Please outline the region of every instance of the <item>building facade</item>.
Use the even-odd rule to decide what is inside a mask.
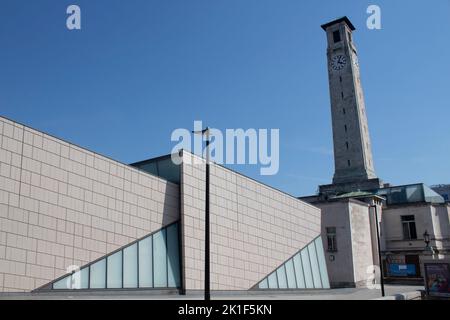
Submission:
[[[205,166],[199,158],[184,150],[174,156],[183,160],[179,166],[172,162],[171,155],[126,165],[5,118],[0,119],[0,291],[7,292],[50,290],[140,288],[177,289],[180,293],[204,289],[204,252]],[[221,166],[212,163],[210,175],[210,218],[211,290],[249,290],[299,288],[328,288],[328,278],[320,235],[320,209],[287,194]],[[299,281],[292,282],[293,276]]]
[[[385,246],[383,253],[385,264],[386,275],[391,278],[417,278],[421,279],[424,275],[423,268],[423,261],[433,259],[439,260],[450,258],[450,205],[439,195],[423,184],[415,184],[382,189],[378,192],[384,195],[386,199],[383,211],[383,222],[382,227]],[[426,233],[429,237],[429,244],[425,242]]]
[[[325,24],[321,27],[326,31],[328,45],[327,50],[328,68],[334,151],[335,172],[332,184],[319,186],[319,194],[300,198],[322,209],[322,238],[328,249],[326,253],[331,286],[360,286],[374,278],[371,272],[374,266],[382,266],[384,276],[398,279],[413,278],[420,279],[423,275],[423,261],[430,259],[444,259],[448,257],[450,247],[449,238],[449,206],[441,195],[446,195],[447,188],[443,186],[435,187],[436,192],[422,183],[397,187],[382,183],[375,173],[361,83],[357,54],[352,34],[355,29],[349,19],[345,17]],[[427,234],[430,239],[427,247],[425,243]],[[377,235],[380,239],[380,250],[377,245]],[[378,217],[378,227],[375,221],[374,217]],[[380,264],[379,252],[382,260]]]

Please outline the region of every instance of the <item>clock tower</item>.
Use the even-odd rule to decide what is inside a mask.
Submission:
[[[357,51],[351,35],[355,28],[346,16],[320,26],[326,32],[328,45],[327,50],[329,86],[331,105],[335,171],[333,179],[333,185],[341,185],[340,192],[349,192],[359,190],[376,188],[380,187],[381,182],[377,179],[374,168],[373,160],[363,93],[360,77]]]

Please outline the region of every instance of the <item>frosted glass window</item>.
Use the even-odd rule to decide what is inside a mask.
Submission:
[[[118,251],[110,254],[100,260],[58,280],[51,283],[52,289],[103,289],[134,288],[179,288],[181,284],[179,229],[179,223],[174,223],[163,229],[138,241],[124,247]],[[278,282],[275,277],[277,287]]]
[[[163,229],[153,235],[153,249],[154,257],[153,255],[154,263],[154,287],[167,287],[167,259],[166,236],[166,230]]]
[[[59,280],[54,283],[53,284],[53,289],[71,289],[71,275],[65,277],[60,280]]]
[[[293,260],[291,258],[290,260],[286,262],[285,266],[287,278],[288,286],[288,288],[297,288],[296,280],[295,275]]]
[[[304,278],[303,268],[301,258],[301,256],[299,252],[298,254],[294,256],[293,260],[294,268],[296,276],[297,284],[297,288],[302,289],[306,288],[306,286]]]
[[[118,252],[108,257],[107,258],[107,288],[122,288],[122,251],[118,251]]]
[[[313,281],[309,255],[308,252],[308,250],[302,250],[301,253],[301,257],[304,274],[305,280],[306,288],[314,288],[314,284]]]
[[[317,288],[322,288],[322,285],[320,277],[320,271],[317,258],[314,242],[312,242],[308,245],[308,249],[312,271],[314,287]]]
[[[325,288],[330,288],[325,257],[324,252],[322,240],[320,236],[316,238],[315,243],[317,255],[319,266],[321,277],[322,283],[322,287]]]
[[[136,243],[128,247],[124,248],[123,253],[123,288],[137,288],[138,284],[138,266],[137,247]]]
[[[260,282],[259,284],[259,288],[262,289],[267,289],[268,287],[268,281],[266,277],[265,279]]]
[[[278,287],[278,282],[276,272],[273,272],[268,278],[268,284],[270,289],[277,289]]]
[[[282,266],[277,269],[278,287],[281,289],[286,289],[287,287],[287,279],[285,269],[283,264]]]
[[[153,280],[152,251],[152,237],[150,236],[140,241],[138,246],[139,250],[139,287],[153,287]]]
[[[257,286],[261,289],[267,288],[274,289],[295,289],[330,288],[326,265],[326,263],[321,236],[319,236],[302,249],[292,258],[287,261],[267,277],[262,280]]]
[[[106,259],[103,259],[95,263],[90,266],[90,288],[92,289],[101,288],[105,288],[106,280]]]
[[[168,262],[168,287],[176,287],[180,286],[180,276],[179,257],[179,253],[178,230],[178,224],[174,224],[167,228],[167,240]]]
[[[87,267],[82,269],[75,272],[72,276],[72,289],[88,289],[89,285],[89,268]]]

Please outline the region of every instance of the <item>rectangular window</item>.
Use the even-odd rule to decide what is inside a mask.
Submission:
[[[297,288],[295,272],[294,268],[293,259],[290,259],[285,265],[286,272],[288,285],[288,288]]]
[[[350,160],[346,160],[348,161],[348,165],[350,168],[351,164]]]
[[[138,273],[138,268],[137,245],[136,243],[128,247],[123,250],[123,288],[138,288],[138,281],[137,277]]]
[[[343,113],[345,116],[346,112],[345,108],[343,108],[343,109]]]
[[[89,287],[89,267],[87,267],[75,272],[72,276],[72,289],[88,289]]]
[[[144,287],[153,287],[153,267],[152,254],[153,256],[152,247],[152,237],[150,236],[140,241],[138,246],[139,252],[139,287],[143,288]]]
[[[302,289],[306,288],[303,269],[302,265],[301,256],[299,252],[298,254],[294,256],[293,260],[295,273],[297,282],[297,288],[301,288]]]
[[[107,288],[122,288],[122,251],[120,251],[108,257],[107,258]]]
[[[342,77],[340,75],[339,79],[340,77],[340,82],[342,82]]]
[[[326,228],[327,242],[328,247],[327,250],[329,252],[335,252],[337,251],[336,234],[336,228],[334,227],[328,227]]]
[[[417,235],[415,221],[414,215],[409,215],[407,216],[401,216],[401,219],[403,231],[403,235],[404,239],[409,240],[417,239]]]
[[[167,280],[167,258],[166,235],[166,230],[162,230],[153,235],[153,264],[154,262],[153,271],[153,275],[154,287],[168,287]]]
[[[93,289],[101,289],[105,288],[106,284],[106,259],[103,259],[91,265],[89,274],[90,276],[90,288]]]
[[[341,31],[337,30],[333,32],[333,39],[334,43],[340,42],[341,40],[340,32]]]
[[[348,127],[347,129],[347,125],[344,125],[345,132],[347,133]]]
[[[341,98],[344,99],[344,94],[345,93],[341,92]]]
[[[178,224],[174,224],[167,228],[167,260],[168,266],[167,264],[168,274],[168,287],[178,287],[180,286],[179,253],[178,228]]]
[[[281,289],[286,289],[288,288],[286,272],[285,271],[285,267],[283,264],[281,267],[276,270],[277,277],[278,281],[278,288]]]
[[[346,142],[346,147],[347,151],[349,148],[349,144],[350,143]]]

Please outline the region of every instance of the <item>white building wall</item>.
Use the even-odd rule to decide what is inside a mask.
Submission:
[[[367,271],[370,266],[374,265],[374,258],[373,249],[377,250],[376,243],[374,247],[371,239],[376,238],[376,226],[371,231],[370,215],[368,206],[365,204],[358,204],[351,202],[349,202],[351,226],[351,238],[353,258],[354,280],[356,286],[365,286],[370,275]],[[376,263],[378,263],[378,259],[376,259]]]
[[[30,291],[64,274],[68,266],[73,265],[81,266],[179,219],[179,187],[169,182],[32,129],[0,117],[0,291]]]
[[[333,202],[319,203],[315,204],[321,209],[321,225],[322,231],[321,233],[324,246],[328,273],[331,286],[347,286],[354,283],[355,275],[355,271],[353,267],[353,251],[351,235],[350,210],[348,202]],[[326,228],[328,227],[336,227],[336,236],[337,252],[327,252],[327,237]]]
[[[441,204],[420,203],[416,204],[411,204],[400,206],[392,206],[383,209],[383,227],[385,231],[386,247],[387,251],[415,251],[419,252],[424,251],[425,244],[423,238],[424,231],[427,231],[431,238],[430,246],[436,246],[440,251],[444,250],[448,251],[450,248],[450,226],[449,222],[450,208],[449,204]],[[417,238],[416,240],[404,240],[403,235],[401,216],[414,215],[415,219]]]
[[[433,224],[431,217],[432,217],[432,205],[428,204],[418,204],[416,205],[394,206],[383,208],[383,234],[386,241],[386,251],[411,250],[424,250],[423,233],[427,230],[431,235],[434,231]],[[401,217],[406,215],[413,215],[415,219],[417,238],[416,240],[404,240]]]
[[[319,209],[284,193],[218,165],[211,165],[210,196],[211,246],[211,290],[248,290],[320,234],[320,213]],[[204,268],[204,240],[205,164],[192,165],[187,163],[187,159],[191,160],[195,157],[187,152],[183,152],[182,181],[181,195],[182,203],[182,235],[184,243],[184,261],[186,290],[203,290]]]

